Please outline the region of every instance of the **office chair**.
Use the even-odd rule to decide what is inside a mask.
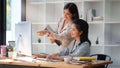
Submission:
[[[111,57],[105,54],[93,54],[89,56],[94,57],[96,57],[98,61],[99,60],[107,60],[111,61]],[[108,66],[108,64],[98,67],[93,67],[96,68],[107,68]]]

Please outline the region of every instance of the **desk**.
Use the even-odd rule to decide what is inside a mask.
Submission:
[[[15,61],[14,59],[12,62],[11,59],[7,59],[7,60],[10,60],[9,62],[5,62],[5,61],[0,61],[0,65],[18,65],[18,66],[34,66],[34,67],[48,67],[48,68],[92,68],[93,67],[101,66],[101,65],[110,64],[112,63],[112,61],[101,61],[99,60],[99,61],[93,61],[85,64],[79,64],[79,65],[69,64],[62,61],[59,62],[42,61],[42,60],[39,60],[39,62],[38,63],[34,63],[34,62],[22,62],[22,61]],[[5,58],[4,60],[6,60]],[[3,59],[2,59],[3,60]]]

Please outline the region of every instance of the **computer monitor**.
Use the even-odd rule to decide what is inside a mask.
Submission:
[[[31,31],[32,26],[31,28],[31,23],[27,22],[20,22],[16,24],[15,25],[15,43],[16,41],[15,46],[16,44],[15,49],[13,54],[13,58],[15,58],[19,55],[18,54],[26,55],[27,56],[31,56],[32,54],[31,41],[31,35],[32,29]]]

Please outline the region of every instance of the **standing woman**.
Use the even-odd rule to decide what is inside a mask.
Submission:
[[[63,13],[64,17],[60,19],[60,21],[58,23],[58,27],[56,31],[55,32],[51,32],[47,30],[40,31],[38,32],[39,36],[44,36],[42,35],[48,34],[49,37],[52,43],[54,43],[56,39],[57,40],[61,41],[62,45],[61,43],[61,49],[63,49],[67,47],[69,43],[73,40],[70,35],[70,30],[73,20],[78,19],[79,19],[79,15],[77,6],[75,5],[77,4],[72,3],[67,3],[64,7],[64,9]]]

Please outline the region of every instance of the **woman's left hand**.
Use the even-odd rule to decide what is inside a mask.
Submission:
[[[49,38],[52,44],[53,42],[54,44],[55,40],[53,37],[49,37]]]
[[[47,55],[46,58],[51,59],[60,59],[57,57],[60,57],[56,54],[50,54],[52,55]]]

